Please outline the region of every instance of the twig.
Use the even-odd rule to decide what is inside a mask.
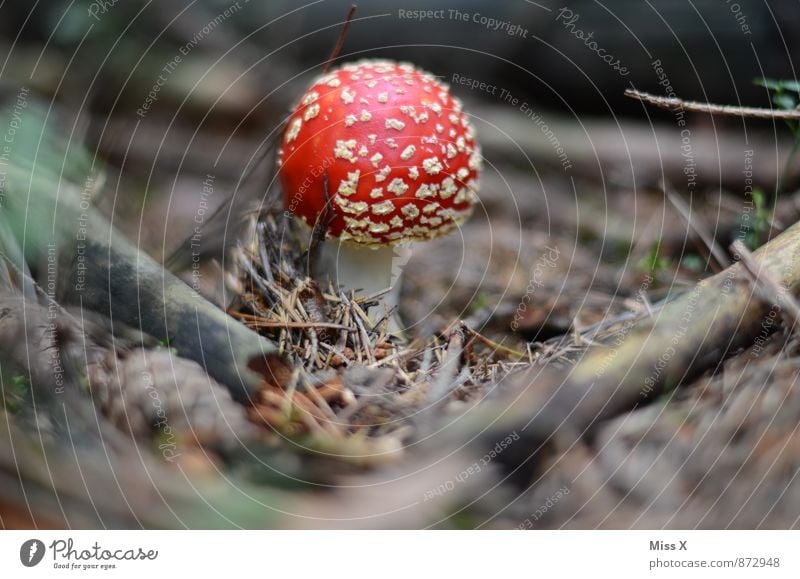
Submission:
[[[753,107],[742,107],[716,104],[694,101],[688,101],[675,97],[667,97],[655,95],[633,89],[627,89],[624,94],[629,97],[666,110],[685,110],[697,112],[703,112],[715,115],[734,116],[767,119],[800,120],[800,110],[791,110],[769,109]]]
[[[691,210],[684,201],[664,183],[663,190],[668,199],[685,220],[691,229],[698,235],[717,262],[723,268],[729,267],[730,262],[722,249],[713,237],[706,232],[704,228],[700,226],[692,216]]]
[[[231,316],[244,320],[249,324],[256,327],[275,328],[283,328],[304,329],[309,328],[313,329],[320,328],[325,328],[338,329],[346,331],[352,331],[354,329],[340,324],[326,322],[298,322],[270,321],[251,314],[229,310]]]
[[[512,356],[522,359],[528,358],[527,354],[495,342],[481,334],[462,321],[459,325],[471,335],[475,339],[476,339],[494,351],[499,351]]]
[[[437,406],[447,400],[448,396],[457,385],[455,379],[458,373],[461,356],[463,351],[464,343],[463,334],[461,330],[457,329],[450,334],[444,357],[435,376],[435,380],[428,392],[428,400],[432,407]]]
[[[352,4],[349,10],[348,14],[340,32],[337,42],[330,56],[329,57],[323,70],[323,74],[327,73],[335,60],[341,52],[350,25],[357,9],[356,4]]]

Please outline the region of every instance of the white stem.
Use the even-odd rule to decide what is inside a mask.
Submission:
[[[316,275],[323,282],[330,280],[336,286],[340,286],[346,290],[357,290],[358,296],[369,296],[390,288],[392,289],[381,297],[379,307],[373,307],[369,313],[370,319],[375,322],[382,318],[386,312],[395,309],[395,314],[389,318],[389,333],[403,332],[396,311],[399,296],[400,276],[403,266],[410,260],[411,249],[407,247],[389,246],[373,249],[330,238],[322,243]]]

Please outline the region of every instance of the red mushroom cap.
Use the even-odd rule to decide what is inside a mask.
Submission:
[[[324,175],[327,170],[330,207],[327,217],[328,235],[361,244],[375,246],[428,239],[448,232],[468,217],[477,198],[478,176],[482,160],[473,127],[463,112],[461,102],[450,94],[448,87],[431,75],[408,64],[382,60],[365,60],[343,66],[317,79],[303,96],[288,120],[278,158],[286,209],[314,227],[325,207]]]

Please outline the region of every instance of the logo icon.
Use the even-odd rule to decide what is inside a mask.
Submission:
[[[20,559],[23,565],[27,567],[33,567],[40,563],[45,554],[45,546],[43,542],[37,539],[30,539],[23,543],[20,549]]]

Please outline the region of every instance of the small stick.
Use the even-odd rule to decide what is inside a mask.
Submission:
[[[730,262],[722,249],[713,237],[704,230],[691,215],[691,210],[687,205],[684,200],[664,184],[663,191],[667,198],[686,221],[689,226],[700,238],[719,265],[723,268],[729,267]]]
[[[527,354],[521,352],[506,346],[499,344],[484,336],[472,328],[462,321],[459,325],[476,339],[496,352],[498,351],[522,359],[526,358]]]
[[[306,322],[272,321],[264,319],[254,315],[241,312],[231,311],[229,313],[234,317],[245,320],[253,326],[264,327],[303,329],[329,328],[350,331],[354,329],[343,325],[330,322]]]
[[[655,95],[633,89],[627,89],[624,94],[626,96],[663,109],[672,111],[681,109],[696,112],[702,112],[715,115],[746,117],[764,119],[800,120],[800,110],[791,110],[769,109],[753,107],[742,107],[716,104],[694,101],[688,101],[675,97],[667,97]]]
[[[327,73],[335,60],[340,54],[350,25],[357,9],[357,4],[352,4],[341,30],[335,46],[330,56],[329,57],[323,70],[323,74]]]
[[[353,318],[359,330],[360,336],[367,358],[367,363],[372,364],[375,362],[375,358],[372,349],[368,334],[364,325],[362,318],[364,314],[360,307],[356,303],[351,301],[350,304],[354,314]]]
[[[459,385],[455,380],[459,372],[459,368],[461,357],[464,347],[464,340],[463,335],[460,329],[456,329],[450,333],[445,354],[436,374],[432,379],[435,379],[427,393],[428,401],[432,408],[438,406],[446,402],[452,390]]]
[[[794,329],[800,327],[800,306],[791,294],[788,289],[775,280],[766,269],[755,260],[752,254],[742,242],[738,239],[731,244],[731,250],[738,255],[740,261],[752,280],[755,288],[760,297],[768,303],[779,305],[786,314]]]

